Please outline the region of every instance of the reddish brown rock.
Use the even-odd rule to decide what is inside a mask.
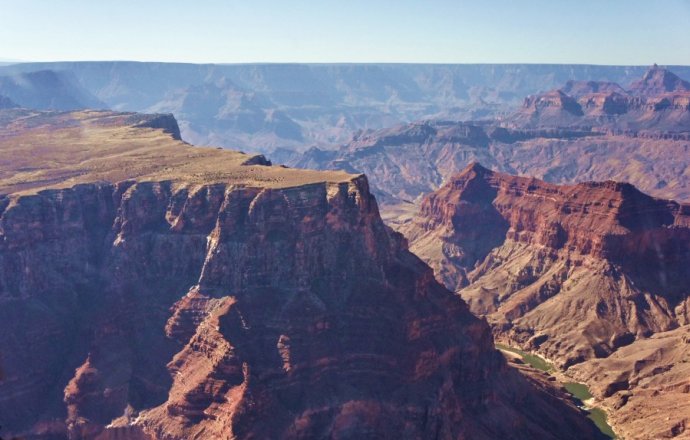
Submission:
[[[71,115],[60,114],[49,138],[42,123],[14,132],[30,145],[37,145],[34,174],[0,176],[0,188],[21,188],[5,196],[0,204],[0,323],[0,360],[4,375],[0,383],[0,414],[9,433],[72,438],[360,438],[364,437],[421,438],[596,438],[594,427],[559,393],[547,387],[537,387],[508,367],[494,347],[489,327],[470,313],[466,304],[435,281],[431,269],[408,251],[403,238],[383,225],[365,176],[290,170],[262,165],[242,154],[186,146],[154,128],[133,128],[114,115]],[[167,156],[150,152],[145,144],[167,149]],[[90,143],[90,160],[83,163],[79,156]],[[75,176],[72,160],[83,166]],[[119,181],[124,173],[137,180]],[[16,144],[4,138],[4,149]],[[52,176],[50,183],[36,176]]]
[[[528,109],[534,112],[540,113],[542,117],[544,113],[552,109],[558,112],[564,111],[575,116],[582,116],[583,112],[581,107],[575,99],[560,90],[556,90],[539,95],[527,97],[524,102],[523,106]]]
[[[419,215],[404,231],[410,240],[411,249],[434,267],[440,280],[450,288],[461,293],[476,313],[490,316],[500,334],[509,334],[523,343],[533,342],[543,353],[568,365],[596,356],[602,356],[635,339],[688,322],[688,275],[685,269],[690,263],[690,206],[647,196],[628,184],[612,182],[592,182],[569,186],[558,186],[534,179],[495,173],[474,163],[442,188],[424,199]]]
[[[652,392],[643,391],[653,384],[658,394],[676,395],[676,390],[686,385],[683,376],[690,349],[682,344],[672,352],[668,351],[674,339],[649,337],[690,324],[690,206],[647,196],[628,184],[609,181],[560,186],[531,178],[506,175],[473,164],[423,200],[419,214],[402,230],[408,237],[412,250],[435,269],[437,278],[464,298],[476,314],[487,317],[497,338],[538,353],[591,386],[595,394],[613,413],[613,421],[632,438],[649,438],[680,429],[673,427],[690,417],[686,404],[673,411],[674,397],[645,405],[645,396],[650,397]],[[657,423],[654,431],[645,430],[641,414],[646,414]],[[616,412],[630,396],[631,391],[634,404],[620,414]],[[660,407],[671,411],[667,419],[654,416]]]

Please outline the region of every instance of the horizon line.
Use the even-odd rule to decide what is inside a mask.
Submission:
[[[643,64],[609,64],[578,62],[436,62],[414,61],[293,61],[253,61],[231,62],[210,62],[176,61],[140,60],[123,59],[59,60],[13,60],[0,58],[0,63],[12,65],[27,64],[56,63],[129,63],[152,64],[173,64],[196,65],[277,65],[431,65],[448,66],[471,65],[537,65],[560,66],[594,66],[617,67],[651,67],[656,65],[674,67],[690,67],[690,64],[668,64],[655,62]]]

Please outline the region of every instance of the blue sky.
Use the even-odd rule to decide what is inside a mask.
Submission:
[[[690,0],[395,0],[243,0],[195,0],[123,0],[113,1],[91,0],[0,0],[0,58],[43,61],[64,60],[114,60],[209,62],[334,62],[549,63],[635,64],[690,64]]]

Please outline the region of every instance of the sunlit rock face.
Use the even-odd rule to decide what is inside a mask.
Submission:
[[[430,268],[408,251],[403,237],[384,226],[365,176],[289,170],[237,153],[184,146],[162,127],[145,127],[130,119],[89,113],[53,132],[51,154],[84,151],[84,132],[108,147],[93,148],[89,161],[77,161],[81,174],[67,173],[72,154],[57,162],[44,155],[33,161],[54,179],[49,182],[30,173],[19,183],[13,175],[0,178],[2,188],[20,188],[0,198],[0,323],[0,408],[6,433],[43,438],[308,438],[596,438],[592,425],[554,389],[533,384],[510,368],[494,348],[489,325],[473,316],[463,301],[436,281]],[[136,134],[163,145],[168,154],[147,156]],[[41,136],[43,124],[28,124],[21,135]],[[119,180],[124,162],[135,179]],[[124,143],[112,141],[114,135],[123,135]],[[73,141],[60,148],[65,137]],[[88,183],[97,174],[101,182]]]
[[[686,205],[645,195],[631,185],[609,181],[560,186],[534,179],[498,173],[473,164],[450,180],[444,187],[426,197],[416,218],[402,230],[410,240],[412,250],[434,268],[437,276],[447,287],[460,293],[475,313],[489,317],[498,335],[538,350],[564,367],[595,357],[603,357],[635,340],[688,323],[688,274],[685,268],[690,262],[690,208]]]

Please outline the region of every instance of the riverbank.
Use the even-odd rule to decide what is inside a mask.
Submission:
[[[607,422],[607,413],[601,408],[594,406],[595,400],[586,384],[575,382],[562,372],[556,370],[552,363],[538,355],[526,352],[517,348],[502,344],[496,343],[495,346],[500,350],[517,355],[521,358],[523,362],[556,378],[573,397],[579,407],[588,412],[588,417],[592,420],[602,433],[612,439],[618,439],[613,429]]]

